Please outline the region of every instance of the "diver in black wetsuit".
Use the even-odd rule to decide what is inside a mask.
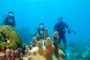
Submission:
[[[3,21],[2,25],[9,25],[13,27],[14,28],[16,28],[15,19],[14,14],[11,10],[8,14],[8,15]]]
[[[57,22],[59,23],[55,24],[54,29],[56,31],[59,33],[59,42],[58,40],[59,46],[61,42],[61,38],[64,44],[64,51],[66,47],[66,41],[65,32],[66,34],[65,28],[69,29],[68,30],[68,34],[72,33],[71,32],[70,29],[66,24],[65,22],[64,24],[62,17],[57,19],[59,21]]]
[[[39,27],[34,34],[31,34],[29,31],[29,35],[32,36],[32,37],[37,35],[38,33],[40,35],[40,39],[44,39],[45,29],[45,27],[43,23],[40,23]]]

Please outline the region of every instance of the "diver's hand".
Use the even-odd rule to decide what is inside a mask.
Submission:
[[[69,35],[71,32],[70,30],[67,31]]]

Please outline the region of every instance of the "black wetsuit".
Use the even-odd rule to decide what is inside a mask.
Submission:
[[[5,25],[9,25],[13,27],[15,26],[15,18],[13,17],[6,17]],[[13,20],[12,21],[10,24],[9,19]]]
[[[54,29],[56,31],[58,31],[59,35],[59,45],[61,42],[61,38],[64,44],[66,43],[65,32],[65,28],[69,28],[68,27],[64,22],[60,23],[55,24]]]
[[[40,39],[44,39],[45,29],[45,28],[40,30],[40,28],[37,29],[37,30],[40,36]],[[40,33],[40,31],[43,31],[43,34]]]

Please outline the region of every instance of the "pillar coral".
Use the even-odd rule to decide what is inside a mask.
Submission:
[[[55,32],[53,36],[54,38],[54,44],[55,48],[54,53],[57,58],[61,60],[63,60],[65,56],[65,55],[62,50],[63,49],[59,49],[59,47],[58,43],[59,37],[58,32]]]
[[[45,32],[44,39],[46,40],[48,36],[48,32],[47,28],[45,28]]]
[[[61,51],[58,47],[58,38],[59,40],[58,32],[55,32],[53,38],[54,36],[54,41],[55,39],[54,44],[55,45],[53,45],[50,37],[47,37],[46,40],[43,41],[45,44],[44,46],[42,43],[42,40],[38,41],[37,42],[35,36],[33,39],[33,45],[30,45],[31,49],[32,50],[29,50],[27,55],[29,56],[23,57],[23,60],[64,60],[64,58],[63,58],[65,55],[62,50]],[[34,47],[31,46],[35,45],[34,46]],[[29,47],[28,46],[28,48],[29,48]]]

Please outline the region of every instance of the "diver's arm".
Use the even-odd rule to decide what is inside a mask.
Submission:
[[[33,34],[32,35],[29,31],[29,34],[31,37],[36,36],[37,32],[37,31]]]
[[[64,25],[69,31],[70,29],[66,23],[64,23]]]
[[[67,31],[69,35],[71,32],[70,28],[67,26],[68,25],[64,23],[65,27],[69,30]]]
[[[28,32],[31,37],[33,37],[33,33],[32,35],[31,32]]]

